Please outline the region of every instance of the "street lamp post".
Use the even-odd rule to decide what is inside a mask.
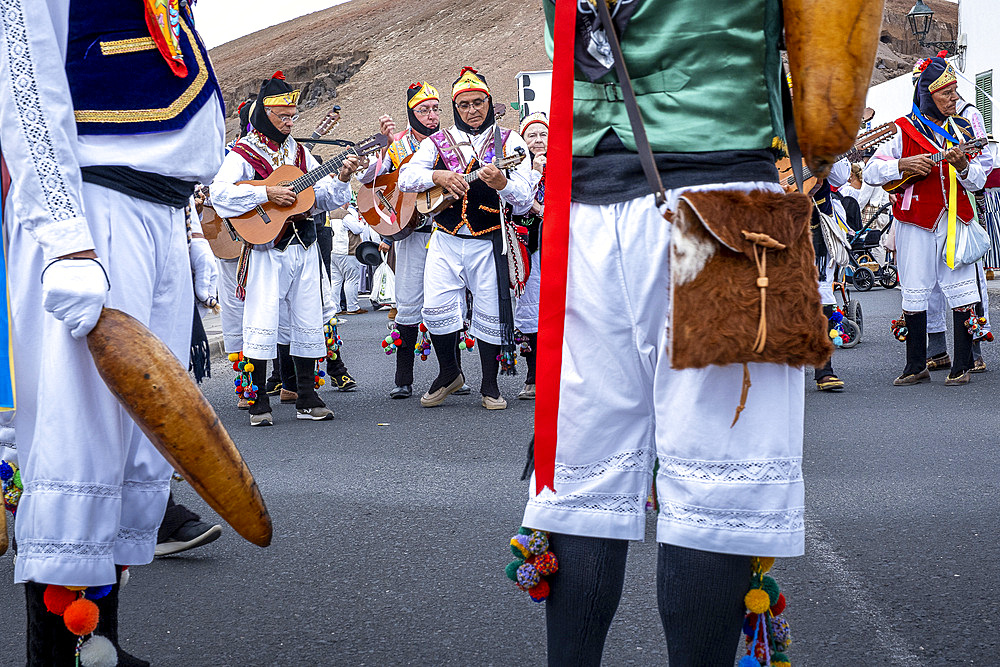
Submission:
[[[925,48],[931,48],[946,49],[951,52],[956,51],[956,41],[951,41],[939,42],[935,41],[929,42],[923,40],[929,32],[934,13],[934,11],[924,3],[924,0],[916,0],[916,3],[907,15],[907,19],[911,32],[918,41],[921,46]]]

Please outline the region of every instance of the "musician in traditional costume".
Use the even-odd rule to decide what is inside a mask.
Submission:
[[[187,6],[126,1],[5,0],[0,20],[0,143],[13,180],[12,203],[4,219],[11,281],[12,344],[17,380],[16,437],[24,491],[17,511],[15,581],[26,584],[28,665],[149,664],[123,653],[118,646],[118,583],[122,567],[150,563],[167,499],[172,468],[134,424],[99,376],[85,339],[105,305],[125,311],[151,329],[187,365],[194,305],[184,210],[196,182],[208,182],[221,164],[225,139],[222,95]]]
[[[439,374],[420,401],[426,408],[441,404],[449,394],[463,387],[464,378],[457,361],[459,335],[462,330],[466,289],[474,294],[469,333],[477,340],[483,372],[481,388],[482,405],[488,409],[504,409],[506,405],[496,381],[502,365],[512,373],[514,327],[507,258],[502,255],[501,225],[508,206],[525,210],[531,203],[530,165],[525,160],[505,173],[493,164],[495,157],[510,155],[519,149],[526,155],[527,148],[519,134],[504,129],[497,147],[494,107],[487,80],[472,68],[465,67],[451,87],[455,126],[424,138],[411,159],[400,168],[399,187],[403,192],[423,192],[437,185],[443,187],[459,201],[431,216],[435,228],[428,245],[424,274],[422,318],[429,331],[439,364]],[[481,166],[480,178],[468,183],[462,176]]]
[[[516,218],[528,231],[527,249],[530,257],[530,272],[522,295],[516,298],[514,311],[515,327],[523,335],[522,353],[527,365],[524,386],[517,396],[521,400],[533,400],[535,396],[536,348],[537,344],[540,273],[540,245],[545,189],[544,177],[549,130],[547,114],[536,111],[522,119],[519,132],[529,148],[532,167],[531,180],[535,196],[528,212]]]
[[[302,217],[289,223],[284,233],[272,243],[256,246],[241,257],[246,267],[243,331],[243,355],[252,365],[253,384],[260,388],[249,410],[251,426],[267,426],[273,423],[269,398],[264,390],[267,360],[276,359],[279,340],[279,325],[290,334],[288,342],[297,382],[296,418],[317,421],[332,419],[333,413],[318,396],[314,386],[315,360],[326,357],[320,267],[315,223],[311,217]],[[296,117],[299,93],[278,72],[262,84],[250,118],[253,129],[237,143],[226,157],[211,186],[212,203],[220,216],[229,217],[240,215],[268,201],[284,207],[294,203],[297,194],[289,187],[236,184],[243,181],[264,179],[278,166],[293,164],[306,173],[320,166],[315,158],[290,135]],[[349,180],[358,163],[358,157],[351,156],[345,160],[338,175],[321,178],[313,187],[318,209],[333,210],[350,200]],[[288,322],[279,322],[281,313],[287,313]]]
[[[975,215],[967,193],[984,188],[986,176],[981,155],[970,159],[958,145],[976,138],[972,126],[966,119],[956,115],[957,77],[953,66],[941,57],[925,60],[914,92],[912,112],[896,121],[900,131],[878,149],[865,167],[863,180],[873,185],[881,185],[909,177],[917,177],[895,199],[892,211],[897,222],[896,235],[897,263],[902,291],[902,305],[908,331],[906,339],[906,364],[902,374],[893,381],[898,386],[917,384],[930,378],[927,366],[927,313],[934,286],[939,286],[953,312],[955,335],[951,370],[945,382],[949,386],[968,384],[973,363],[972,350],[973,336],[967,324],[980,301],[975,265],[948,265],[944,256],[959,232],[958,225],[968,224]],[[944,151],[944,158],[939,164],[931,160],[930,154]]]
[[[549,531],[549,547],[558,559],[558,573],[550,578],[546,612],[549,665],[597,665],[622,592],[629,540],[642,540],[646,532],[646,500],[658,459],[657,594],[671,665],[732,665],[736,654],[752,572],[750,556],[799,556],[804,548],[802,456],[804,369],[775,363],[753,363],[678,369],[671,364],[672,295],[678,281],[690,281],[698,265],[674,266],[671,216],[664,219],[644,172],[604,31],[592,3],[579,3],[577,25],[556,26],[556,53],[574,31],[576,44],[573,114],[571,202],[567,240],[545,230],[540,343],[561,365],[539,361],[559,377],[557,393],[536,396],[536,414],[557,405],[555,448],[539,443],[536,416],[535,471],[523,520],[525,528]],[[734,200],[733,192],[782,199],[773,147],[781,142],[780,22],[763,20],[779,11],[773,0],[729,0],[711,5],[647,0],[613,5],[613,18],[665,194],[665,207],[677,214],[680,196],[714,196],[713,201]],[[545,309],[561,305],[545,298],[565,284],[562,336],[548,332]],[[733,406],[740,402],[741,378],[747,368],[753,379],[748,401],[734,423]],[[552,212],[557,163],[550,137],[547,198]],[[550,36],[560,8],[548,0],[543,3]],[[705,332],[732,323],[704,321]]]

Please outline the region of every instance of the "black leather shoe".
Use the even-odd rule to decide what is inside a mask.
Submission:
[[[406,385],[402,386],[398,386],[391,390],[389,395],[391,399],[403,399],[408,398],[412,396],[412,389],[411,385]]]

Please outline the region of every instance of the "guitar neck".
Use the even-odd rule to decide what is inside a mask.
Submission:
[[[333,158],[328,160],[315,169],[292,181],[290,186],[297,194],[311,187],[321,179],[326,176],[340,169],[346,159],[351,156],[358,156],[353,147]]]
[[[305,149],[311,151],[316,144],[312,142],[304,142],[303,145]],[[311,139],[319,139],[323,136],[317,131],[313,131],[311,135]]]

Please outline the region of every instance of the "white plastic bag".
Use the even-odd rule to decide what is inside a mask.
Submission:
[[[839,266],[844,267],[850,265],[850,257],[849,252],[850,246],[847,240],[846,233],[833,217],[822,212],[819,212],[823,237],[831,258]]]
[[[395,305],[394,273],[384,260],[374,271],[373,282],[370,299],[374,305]]]
[[[954,265],[950,268],[956,268],[963,265],[972,265],[982,259],[989,250],[991,245],[989,235],[977,220],[973,220],[967,225],[960,222],[957,225],[955,246]],[[946,243],[942,256],[947,265],[948,248]]]

